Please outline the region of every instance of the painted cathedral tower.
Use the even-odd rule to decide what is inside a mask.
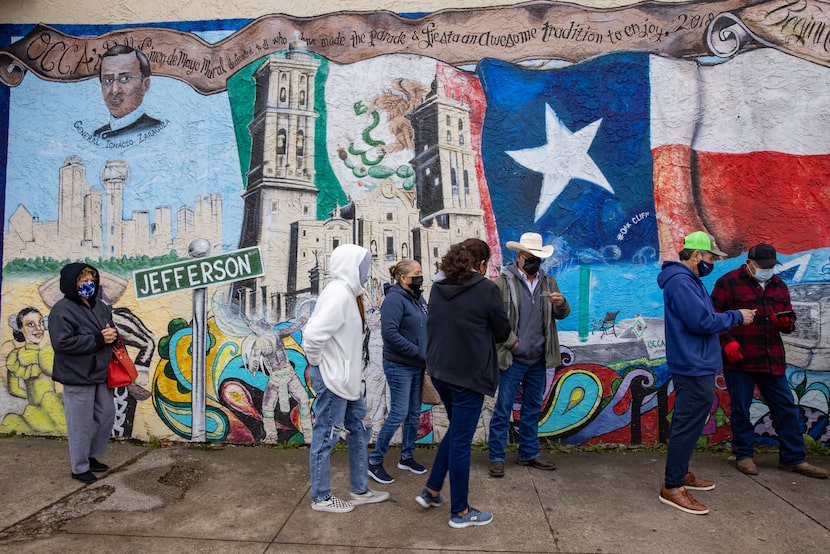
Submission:
[[[432,229],[444,231],[425,233],[421,230],[415,230],[413,240],[413,257],[427,267],[426,260],[437,259],[452,244],[471,237],[484,239],[483,215],[475,166],[476,153],[471,145],[470,107],[462,101],[447,97],[443,85],[437,78],[433,81],[431,90],[420,105],[406,116],[411,120],[414,133],[415,156],[410,162],[416,174],[416,193],[421,225],[428,231]]]
[[[296,293],[296,252],[291,252],[292,234],[297,228],[296,222],[316,219],[318,189],[314,182],[315,119],[319,116],[314,110],[315,92],[315,79],[320,62],[306,50],[304,41],[290,42],[289,51],[269,56],[255,72],[256,92],[253,118],[249,130],[252,140],[251,162],[247,177],[240,248],[259,245],[267,274],[259,279],[235,283],[233,298],[246,313],[255,313],[273,320],[282,316],[286,307],[292,307]]]

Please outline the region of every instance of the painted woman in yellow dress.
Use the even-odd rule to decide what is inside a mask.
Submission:
[[[46,324],[42,313],[35,307],[25,307],[9,319],[15,341],[25,343],[10,352],[6,360],[8,393],[14,397],[24,398],[29,402],[22,414],[9,413],[0,425],[0,433],[54,434],[58,435],[67,433],[62,398],[55,390],[54,382],[51,377],[54,355],[51,345],[44,343]]]

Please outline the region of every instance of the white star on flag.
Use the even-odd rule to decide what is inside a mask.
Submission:
[[[505,152],[521,165],[544,176],[540,198],[535,210],[535,222],[544,215],[551,203],[555,201],[572,179],[583,179],[614,193],[613,189],[588,152],[602,121],[598,119],[573,134],[561,121],[550,105],[546,105],[546,134],[547,144],[537,147]]]

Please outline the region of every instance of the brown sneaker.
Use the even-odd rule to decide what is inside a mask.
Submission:
[[[735,464],[736,468],[741,472],[748,475],[757,475],[758,471],[753,459],[751,458],[745,458],[736,461]]]
[[[663,503],[676,508],[686,513],[698,515],[704,515],[710,513],[707,507],[694,499],[684,486],[668,489],[663,484],[659,496],[659,500]]]
[[[489,467],[489,475],[492,477],[499,478],[505,476],[504,462],[500,461],[495,462],[490,462]]]
[[[692,472],[688,472],[685,477],[684,484],[685,488],[693,490],[709,491],[714,489],[715,485],[714,481],[704,479],[694,475]]]
[[[828,478],[828,471],[805,462],[794,465],[785,465],[779,464],[778,468],[785,471],[795,472],[813,478],[824,479]]]

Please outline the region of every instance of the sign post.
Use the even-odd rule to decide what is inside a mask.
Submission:
[[[206,438],[206,359],[207,337],[206,312],[206,286],[200,286],[193,289],[191,361],[191,442],[205,442]],[[188,248],[189,255],[193,258],[203,258],[210,253],[211,245],[206,239],[198,238],[192,241]]]
[[[263,275],[261,255],[258,247],[229,252],[214,256],[206,256],[210,251],[210,243],[205,239],[196,239],[188,246],[192,259],[144,270],[134,271],[133,276],[136,299],[139,300],[179,291],[193,289],[193,309],[191,355],[191,442],[206,442],[206,361],[207,339],[207,286],[238,281]]]

